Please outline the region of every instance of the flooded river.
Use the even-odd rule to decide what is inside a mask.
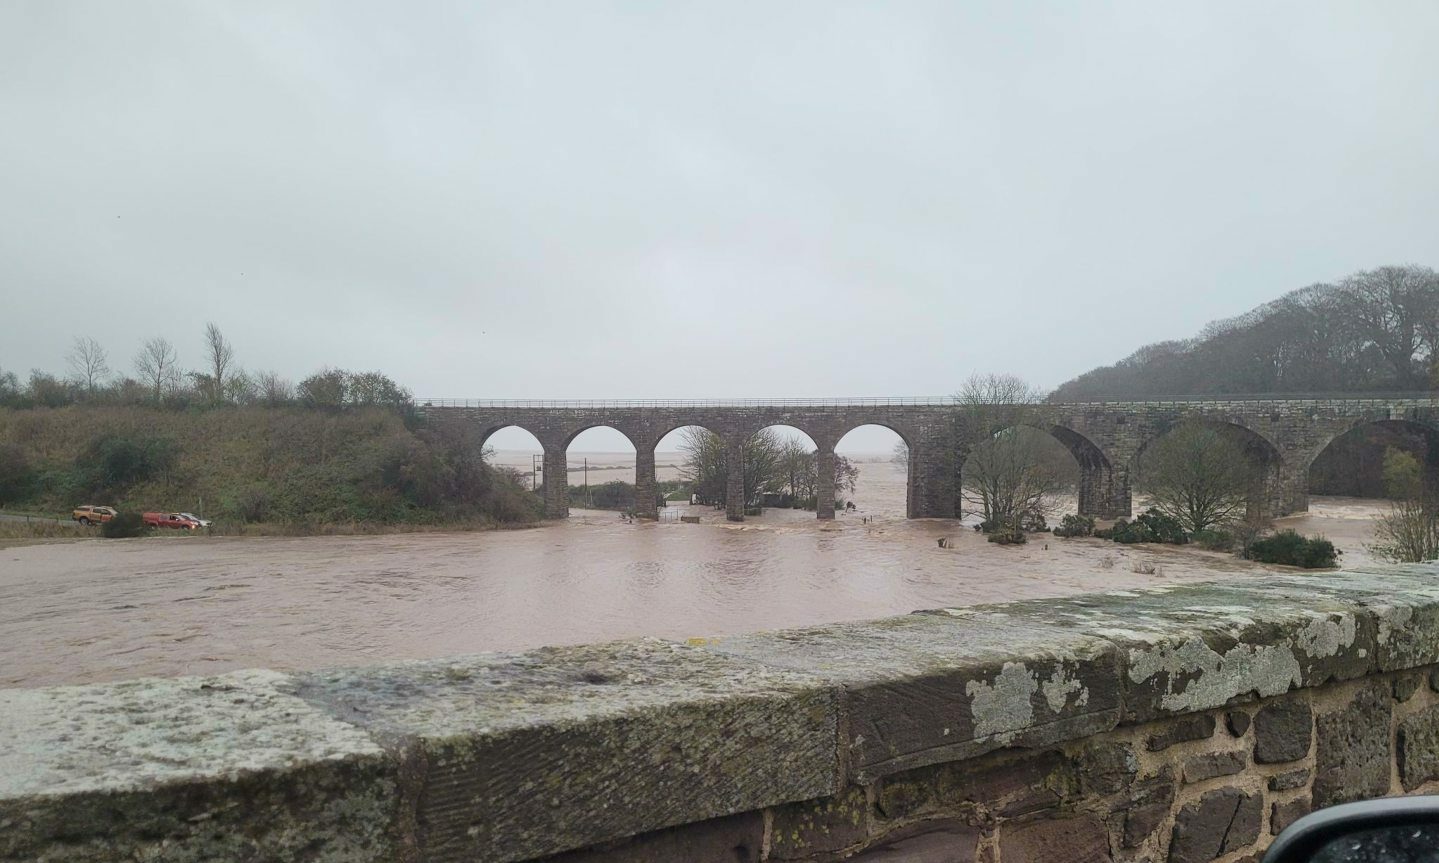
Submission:
[[[864,465],[857,499],[885,502],[822,524],[809,513],[774,510],[738,525],[709,509],[699,510],[703,523],[624,523],[615,514],[579,510],[567,521],[519,531],[300,538],[171,537],[117,541],[94,540],[0,548],[0,686],[39,686],[160,675],[209,673],[245,667],[310,668],[650,635],[684,638],[874,617],[930,608],[1219,578],[1262,578],[1265,569],[1224,555],[1189,549],[1122,546],[1097,540],[1036,539],[1024,547],[1000,548],[954,522],[903,520],[903,470],[880,460]],[[1312,513],[1285,522],[1306,532],[1327,534],[1346,550],[1345,562],[1363,562],[1373,502],[1315,499]],[[951,537],[957,547],[938,548],[939,537]]]

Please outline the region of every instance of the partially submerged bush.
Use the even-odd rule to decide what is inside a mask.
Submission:
[[[1029,513],[1015,519],[1008,518],[982,521],[974,526],[975,531],[992,535],[997,533],[1006,534],[1032,532],[1044,532],[1048,530],[1044,516],[1038,513]],[[1002,542],[1002,544],[1010,544],[990,538],[990,541]]]
[[[119,513],[101,525],[101,535],[106,538],[130,538],[144,535],[146,529],[141,513],[131,511]]]
[[[1048,526],[1045,517],[1041,514],[1036,512],[1027,513],[1021,518],[1020,525],[1020,529],[1025,532],[1048,532]]]
[[[1093,518],[1076,514],[1068,514],[1063,517],[1059,526],[1055,527],[1053,531],[1055,536],[1064,537],[1084,537],[1094,535],[1095,523]]]
[[[1258,562],[1296,566],[1310,569],[1329,568],[1337,566],[1337,558],[1340,553],[1329,540],[1322,537],[1307,538],[1292,530],[1286,530],[1254,542],[1249,547],[1247,557]]]
[[[1230,531],[1216,528],[1211,528],[1192,534],[1192,541],[1203,549],[1213,551],[1234,551],[1236,541],[1235,536]]]
[[[1093,531],[1094,536],[1126,544],[1149,543],[1160,543],[1181,545],[1189,542],[1189,537],[1178,520],[1155,509],[1150,509],[1131,522],[1121,518],[1110,529]]]
[[[1002,545],[1008,545],[1025,544],[1027,541],[1027,535],[1024,531],[1011,527],[1006,527],[989,532],[987,539],[990,542]]]

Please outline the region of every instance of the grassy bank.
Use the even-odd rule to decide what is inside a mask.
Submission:
[[[71,406],[56,408],[0,409],[0,504],[9,510],[66,517],[80,503],[108,504],[124,510],[190,511],[215,520],[220,531],[269,530],[291,534],[392,529],[486,527],[536,521],[542,511],[538,499],[518,484],[511,473],[485,465],[473,430],[408,425],[397,412],[379,408],[331,410],[297,407],[230,407],[183,411],[132,406]]]

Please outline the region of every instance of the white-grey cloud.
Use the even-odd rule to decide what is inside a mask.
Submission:
[[[97,337],[123,366],[145,336],[166,333],[196,363],[203,321],[219,321],[245,365],[300,376],[323,364],[384,369],[422,395],[614,397],[945,394],[973,370],[1014,371],[1045,385],[1300,286],[1385,262],[1438,262],[1439,72],[1431,50],[1439,9],[1434,3],[858,3],[140,2],[13,0],[0,6],[0,369],[60,368],[73,335]]]

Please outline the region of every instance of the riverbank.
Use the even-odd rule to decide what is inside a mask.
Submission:
[[[223,522],[195,532],[175,530],[156,530],[136,539],[159,540],[202,539],[209,537],[312,537],[485,532],[489,531],[533,529],[541,526],[543,522],[498,522],[483,520],[429,524],[417,523],[339,522],[331,523],[253,523]],[[81,526],[67,520],[0,520],[0,550],[28,545],[98,541],[110,542],[101,538],[99,528]]]

